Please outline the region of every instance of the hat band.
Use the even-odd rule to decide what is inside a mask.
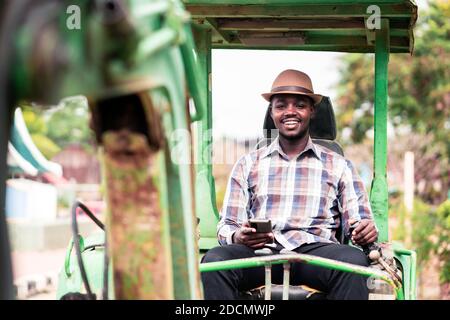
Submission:
[[[310,90],[306,88],[299,86],[278,86],[280,87],[276,87],[271,90],[271,93],[273,93],[285,91],[298,91],[311,94],[315,94]]]

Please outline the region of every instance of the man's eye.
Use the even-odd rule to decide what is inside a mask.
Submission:
[[[275,108],[279,109],[284,108],[284,105],[282,104],[278,104],[280,105],[276,105]]]
[[[301,109],[305,107],[305,105],[304,104],[300,104],[296,106],[298,107],[297,108]]]

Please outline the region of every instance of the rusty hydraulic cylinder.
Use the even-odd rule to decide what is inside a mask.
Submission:
[[[170,256],[164,245],[163,215],[160,207],[158,191],[154,181],[158,173],[157,159],[158,153],[150,149],[145,135],[123,129],[119,131],[111,131],[104,133],[103,137],[107,195],[110,210],[108,220],[109,235],[108,239],[114,272],[115,295],[116,299],[172,299],[172,288],[170,268],[171,263]]]

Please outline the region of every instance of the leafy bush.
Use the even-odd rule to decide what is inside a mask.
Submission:
[[[393,239],[404,242],[412,246],[412,249],[416,250],[419,267],[425,263],[430,258],[430,254],[433,250],[436,240],[435,231],[435,227],[437,220],[436,210],[431,206],[415,198],[413,211],[410,215],[412,230],[407,230],[406,220],[408,215],[407,210],[402,201],[393,201],[390,209],[398,219],[398,224],[393,233]],[[407,239],[408,231],[411,233],[411,239]],[[407,243],[409,240],[411,243]]]
[[[46,136],[41,134],[31,134],[31,137],[34,143],[38,149],[39,149],[46,159],[50,159],[54,156],[61,151],[61,148],[57,145],[50,139]]]
[[[44,118],[39,114],[35,112],[31,106],[25,105],[21,107],[22,109],[23,118],[26,124],[27,128],[31,135],[32,134],[46,134],[48,129]]]
[[[437,210],[438,224],[437,222],[436,228],[438,231],[438,240],[434,250],[438,256],[441,263],[440,279],[442,283],[450,283],[450,200],[447,200],[440,205]]]
[[[440,279],[442,283],[446,283],[450,282],[450,200],[445,201],[437,209],[416,198],[414,202],[414,209],[410,216],[411,218],[411,245],[417,254],[417,261],[419,269],[423,268],[425,264],[433,254],[438,256],[440,263]],[[407,232],[405,223],[407,215],[407,211],[403,203],[400,199],[392,199],[390,206],[390,210],[397,218],[398,224],[393,233],[393,240],[407,242]]]
[[[63,148],[68,145],[75,143],[85,146],[90,144],[92,138],[92,134],[89,128],[89,117],[88,104],[86,98],[81,96],[75,96],[77,97],[72,97],[62,100],[59,107],[51,112],[46,123],[48,130],[48,137],[57,143],[61,147]]]

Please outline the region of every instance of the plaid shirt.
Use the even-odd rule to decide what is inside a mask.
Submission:
[[[313,143],[310,137],[304,150],[296,157],[290,160],[282,150],[277,138],[270,145],[251,152],[238,160],[233,169],[229,180],[218,227],[218,240],[221,245],[232,244],[232,234],[249,218],[271,219],[275,239],[289,251],[303,244],[316,242],[337,243],[336,232],[342,222],[344,233],[349,231],[348,220],[372,219],[371,209],[364,186],[357,172],[349,160],[319,145]]]

